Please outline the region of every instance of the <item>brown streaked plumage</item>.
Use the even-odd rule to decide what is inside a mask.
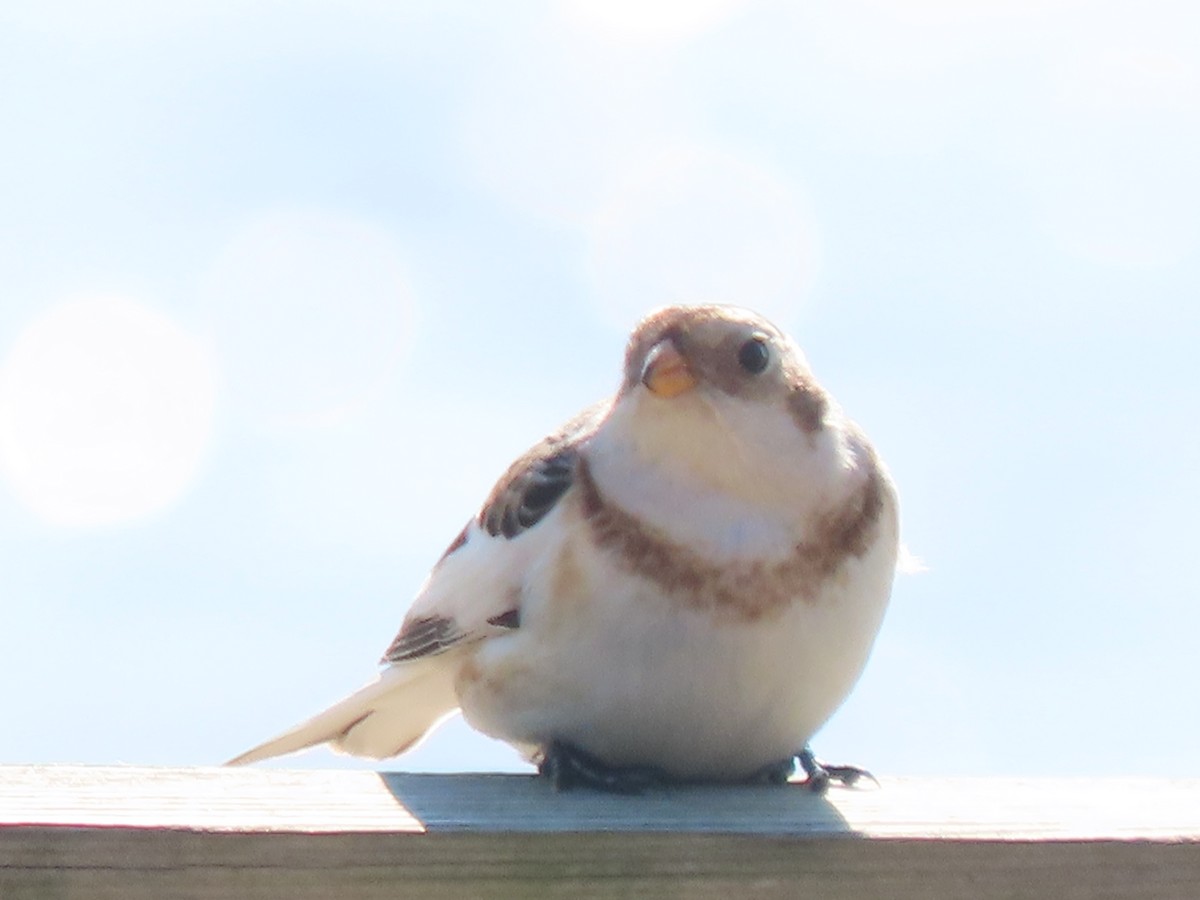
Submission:
[[[718,563],[667,537],[603,498],[583,461],[576,469],[584,515],[599,546],[612,550],[622,566],[658,585],[677,602],[693,608],[711,610],[726,618],[756,620],[798,599],[815,603],[824,580],[834,575],[846,559],[863,555],[882,510],[881,477],[873,458],[864,486],[837,508],[824,513],[809,540],[796,544],[785,558],[773,561],[754,560]]]
[[[787,396],[787,406],[797,425],[807,433],[818,432],[823,426],[825,417],[829,410],[829,399],[825,392],[811,380],[802,376],[797,378]]]

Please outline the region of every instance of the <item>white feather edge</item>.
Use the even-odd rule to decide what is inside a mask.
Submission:
[[[226,765],[241,766],[300,751],[327,742],[337,750],[355,755],[380,759],[395,755],[414,745],[457,707],[458,702],[452,685],[457,665],[444,655],[392,666],[383,671],[377,679],[318,715],[230,760]]]
[[[431,656],[392,664],[377,679],[318,715],[230,760],[227,765],[246,765],[327,743],[340,752],[377,759],[392,757],[414,746],[460,705],[453,684],[468,648],[490,634],[505,633],[506,629],[487,624],[487,619],[506,612],[525,570],[538,555],[553,529],[539,529],[512,539],[492,537],[472,521],[465,544],[440,562],[422,587],[409,610],[409,616],[445,616],[455,620],[469,637],[459,647]]]

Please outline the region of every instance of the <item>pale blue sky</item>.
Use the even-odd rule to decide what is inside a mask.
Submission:
[[[1066,0],[918,0],[468,3],[15,1],[0,6],[0,702],[0,762],[199,764],[222,761],[366,682],[427,570],[517,452],[617,383],[625,332],[644,311],[670,301],[731,301],[764,311],[796,335],[823,381],[874,439],[900,485],[906,542],[929,570],[900,578],[873,658],[855,694],[814,742],[819,753],[890,773],[1196,774],[1200,744],[1199,579],[1194,550],[1200,540],[1200,16],[1187,3]],[[393,769],[521,769],[514,753],[454,721]],[[357,765],[319,750],[285,765]]]

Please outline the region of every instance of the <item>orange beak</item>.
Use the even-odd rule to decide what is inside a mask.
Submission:
[[[673,342],[669,338],[661,341],[652,347],[646,359],[642,373],[642,383],[655,395],[664,398],[674,397],[695,387],[697,380]]]

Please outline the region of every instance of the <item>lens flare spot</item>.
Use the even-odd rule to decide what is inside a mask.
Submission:
[[[203,345],[162,314],[121,296],[90,296],[65,301],[34,320],[20,333],[0,369],[0,470],[17,497],[42,520],[58,526],[88,527],[122,523],[160,511],[178,499],[193,481],[212,438],[216,400],[216,381],[210,357]]]

